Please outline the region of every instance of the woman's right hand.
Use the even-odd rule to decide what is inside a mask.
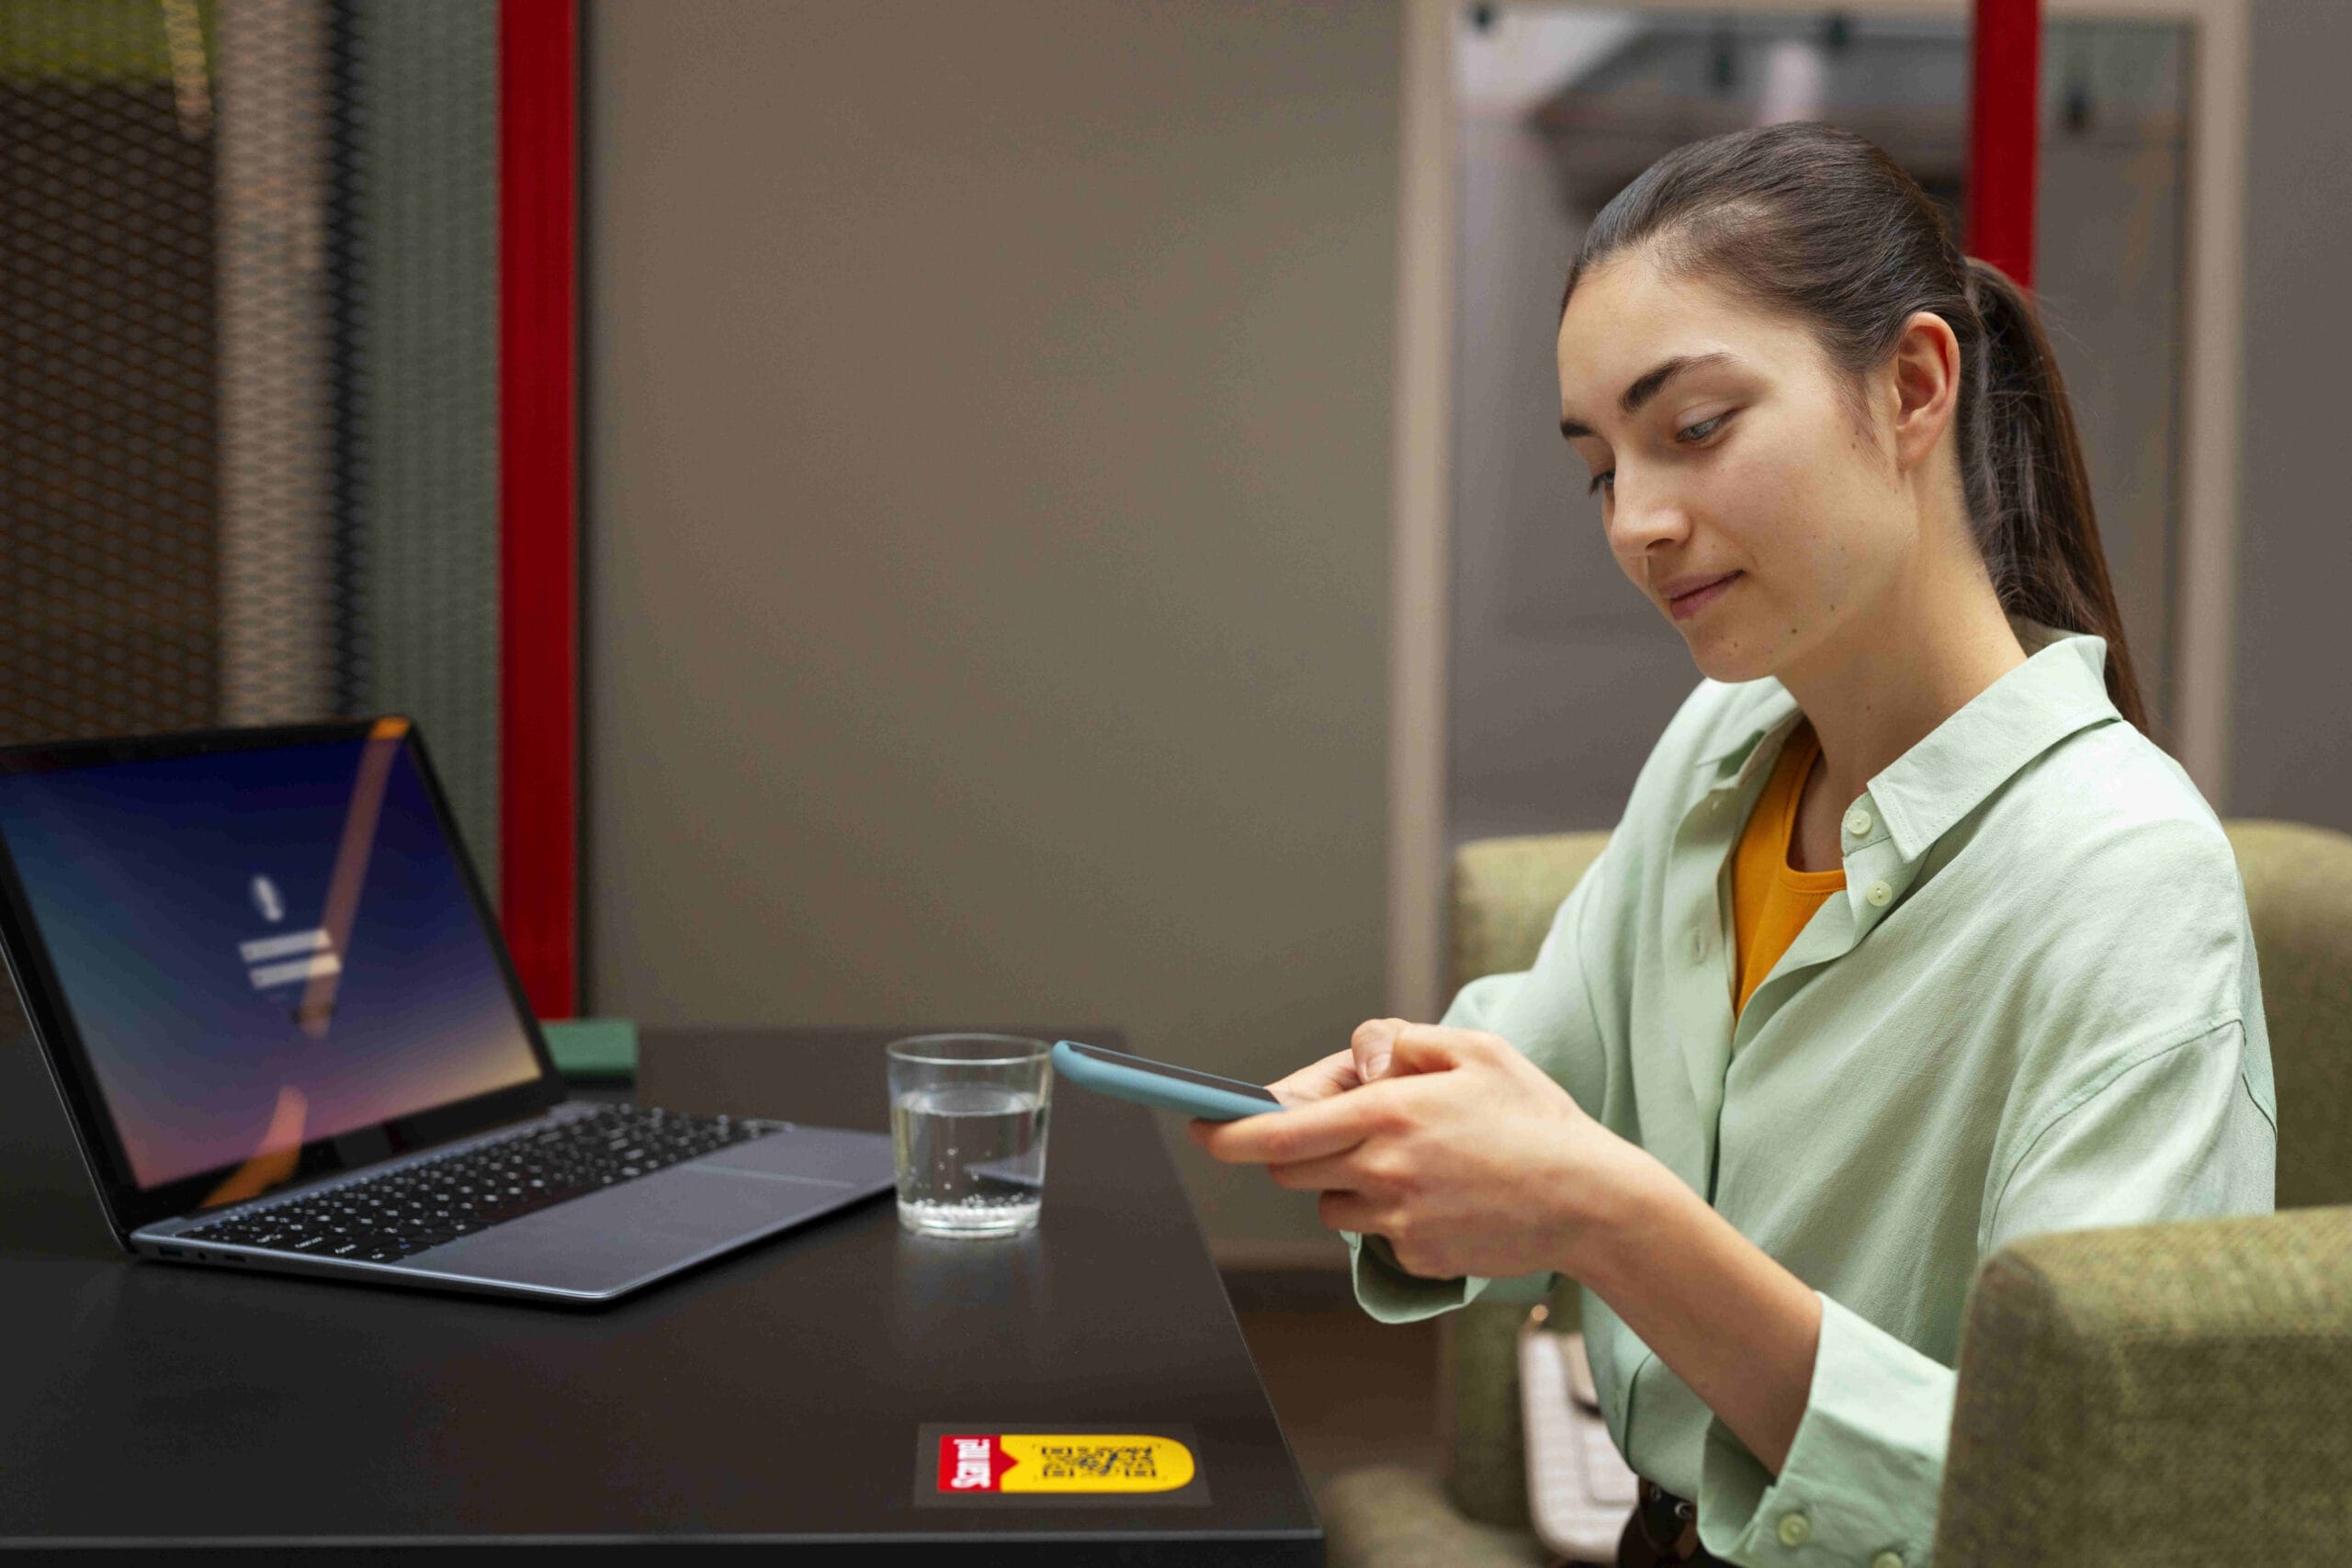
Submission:
[[[1355,1030],[1349,1050],[1335,1053],[1265,1087],[1286,1107],[1319,1100],[1360,1087],[1386,1073],[1392,1042],[1404,1022],[1400,1019],[1368,1020]]]

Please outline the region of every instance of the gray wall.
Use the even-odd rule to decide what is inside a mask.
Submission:
[[[662,2],[594,6],[588,71],[588,1003],[648,1022],[1116,1021],[1140,1050],[1261,1080],[1343,1043],[1384,998],[1385,623],[1400,30],[1396,6]],[[1211,1165],[1172,1136],[1215,1235],[1326,1239],[1308,1198]]]
[[[2253,7],[2241,444],[2241,527],[2229,813],[2312,821],[2352,831],[2352,620],[2345,602],[2352,587],[2352,491],[2346,471],[2344,362],[2352,346],[2352,299],[2346,258],[2352,254],[2352,112],[2346,109],[2341,72],[2352,54],[2352,7],[2333,0],[2264,0]]]

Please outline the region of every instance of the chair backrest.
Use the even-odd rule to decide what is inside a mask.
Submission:
[[[2277,1203],[2280,1209],[2352,1203],[2352,834],[2302,823],[2239,818],[2223,823],[2239,861],[2256,949],[2279,1112]]]
[[[1450,993],[1482,975],[1530,968],[1559,906],[1608,841],[1606,830],[1476,840],[1460,846],[1454,856],[1451,894]]]
[[[2239,864],[2256,942],[2280,1116],[2277,1201],[2279,1209],[2352,1202],[2352,834],[2302,823],[2239,818],[2223,823]],[[1555,910],[1607,842],[1606,831],[1480,840],[1460,847],[1453,869],[1451,954],[1453,988],[1483,974],[1525,969],[1532,964]]]

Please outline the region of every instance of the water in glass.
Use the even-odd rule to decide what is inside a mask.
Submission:
[[[945,1085],[917,1088],[893,1097],[892,1118],[899,1177],[898,1203],[902,1224],[918,1231],[980,1235],[1013,1234],[1032,1226],[1038,1218],[1044,1174],[1047,1110],[1042,1096],[989,1085]]]

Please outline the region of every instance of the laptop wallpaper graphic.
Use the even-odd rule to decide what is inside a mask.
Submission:
[[[252,1196],[291,1171],[300,1145],[525,1081],[538,1071],[530,1045],[396,719],[386,721],[368,739],[0,775],[0,825],[137,1181],[144,1189],[226,1166],[239,1168],[206,1202]]]

